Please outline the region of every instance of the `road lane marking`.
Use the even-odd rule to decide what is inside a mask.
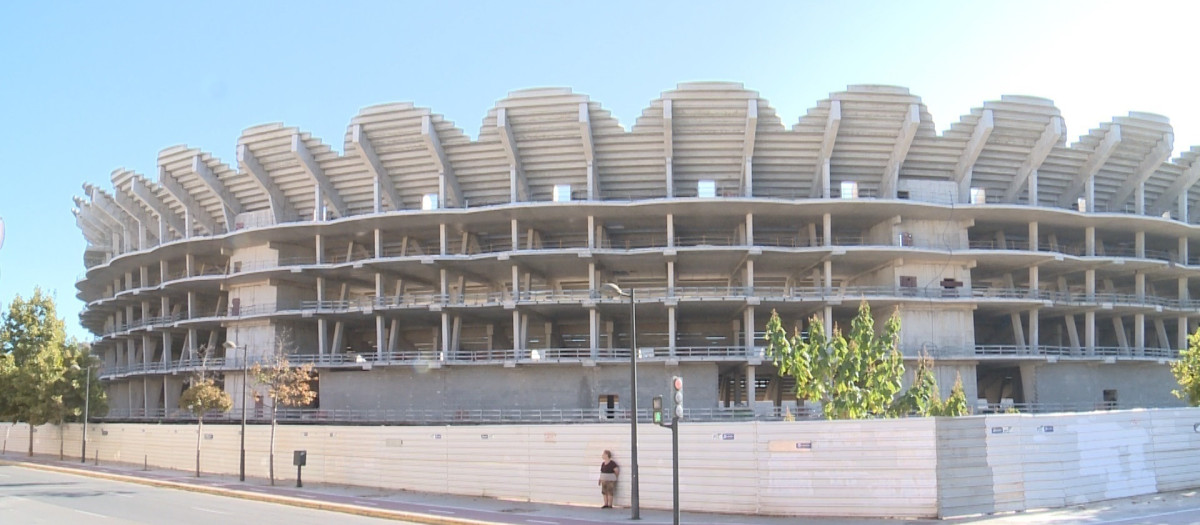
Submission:
[[[211,509],[193,506],[192,508],[195,510],[217,514],[225,515],[228,514],[228,513]]]
[[[378,504],[376,503],[371,502],[367,501],[362,501],[358,503],[362,505],[374,506],[378,506]]]
[[[127,498],[131,498],[134,496],[130,494],[115,493],[111,495],[113,495],[118,497]]]
[[[1171,515],[1191,513],[1195,513],[1200,512],[1200,509],[1194,508],[1186,509],[1145,515],[1135,517],[1115,520],[1095,522],[1099,524],[1111,524],[1138,521],[1143,521],[1149,518],[1154,518]]]
[[[76,511],[75,512],[91,516],[102,518],[108,518],[108,516],[96,513],[81,510],[77,509],[72,509]]]
[[[429,509],[430,512],[434,512],[435,513],[451,515],[455,514],[454,512],[450,511],[441,510],[433,509]]]
[[[531,519],[527,519],[528,522],[533,523],[552,525],[557,525],[558,523],[559,522],[549,521],[544,521]]]

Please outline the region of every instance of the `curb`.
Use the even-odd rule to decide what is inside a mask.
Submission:
[[[492,525],[496,523],[463,518],[454,518],[397,510],[377,509],[347,504],[317,501],[294,497],[259,493],[219,487],[212,487],[164,480],[160,480],[47,464],[0,459],[0,466],[12,466],[91,477],[138,484],[263,502],[370,517],[395,520],[402,520],[431,525]]]

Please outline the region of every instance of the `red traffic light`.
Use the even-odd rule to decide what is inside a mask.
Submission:
[[[682,391],[682,377],[674,376],[672,383],[673,389],[676,391]]]

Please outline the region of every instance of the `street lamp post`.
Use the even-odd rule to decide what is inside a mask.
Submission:
[[[83,424],[81,444],[81,463],[86,463],[86,447],[87,435],[90,407],[90,378],[93,362],[89,354],[88,359],[88,365],[86,369],[85,390],[85,408],[83,420]],[[83,370],[76,364],[72,362],[71,369],[77,371]]]
[[[248,373],[247,367],[248,355],[248,348],[242,345],[242,370],[243,374],[242,381],[241,410],[241,426],[240,447],[239,470],[239,480],[245,482],[245,462],[246,450],[245,446],[246,432],[246,397]],[[230,351],[238,348],[237,344],[227,340],[224,344],[227,357]]]
[[[631,342],[630,356],[631,391],[630,400],[632,417],[630,430],[631,434],[631,519],[640,520],[639,481],[638,458],[638,416],[637,393],[638,386],[637,375],[637,336],[636,313],[635,291],[632,287],[628,292],[623,291],[619,286],[613,283],[607,283],[602,286],[602,290],[612,295],[629,297],[630,303],[630,338]]]

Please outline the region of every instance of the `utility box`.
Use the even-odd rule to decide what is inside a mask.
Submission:
[[[293,465],[299,467],[306,466],[307,452],[306,450],[295,450],[293,457]]]

